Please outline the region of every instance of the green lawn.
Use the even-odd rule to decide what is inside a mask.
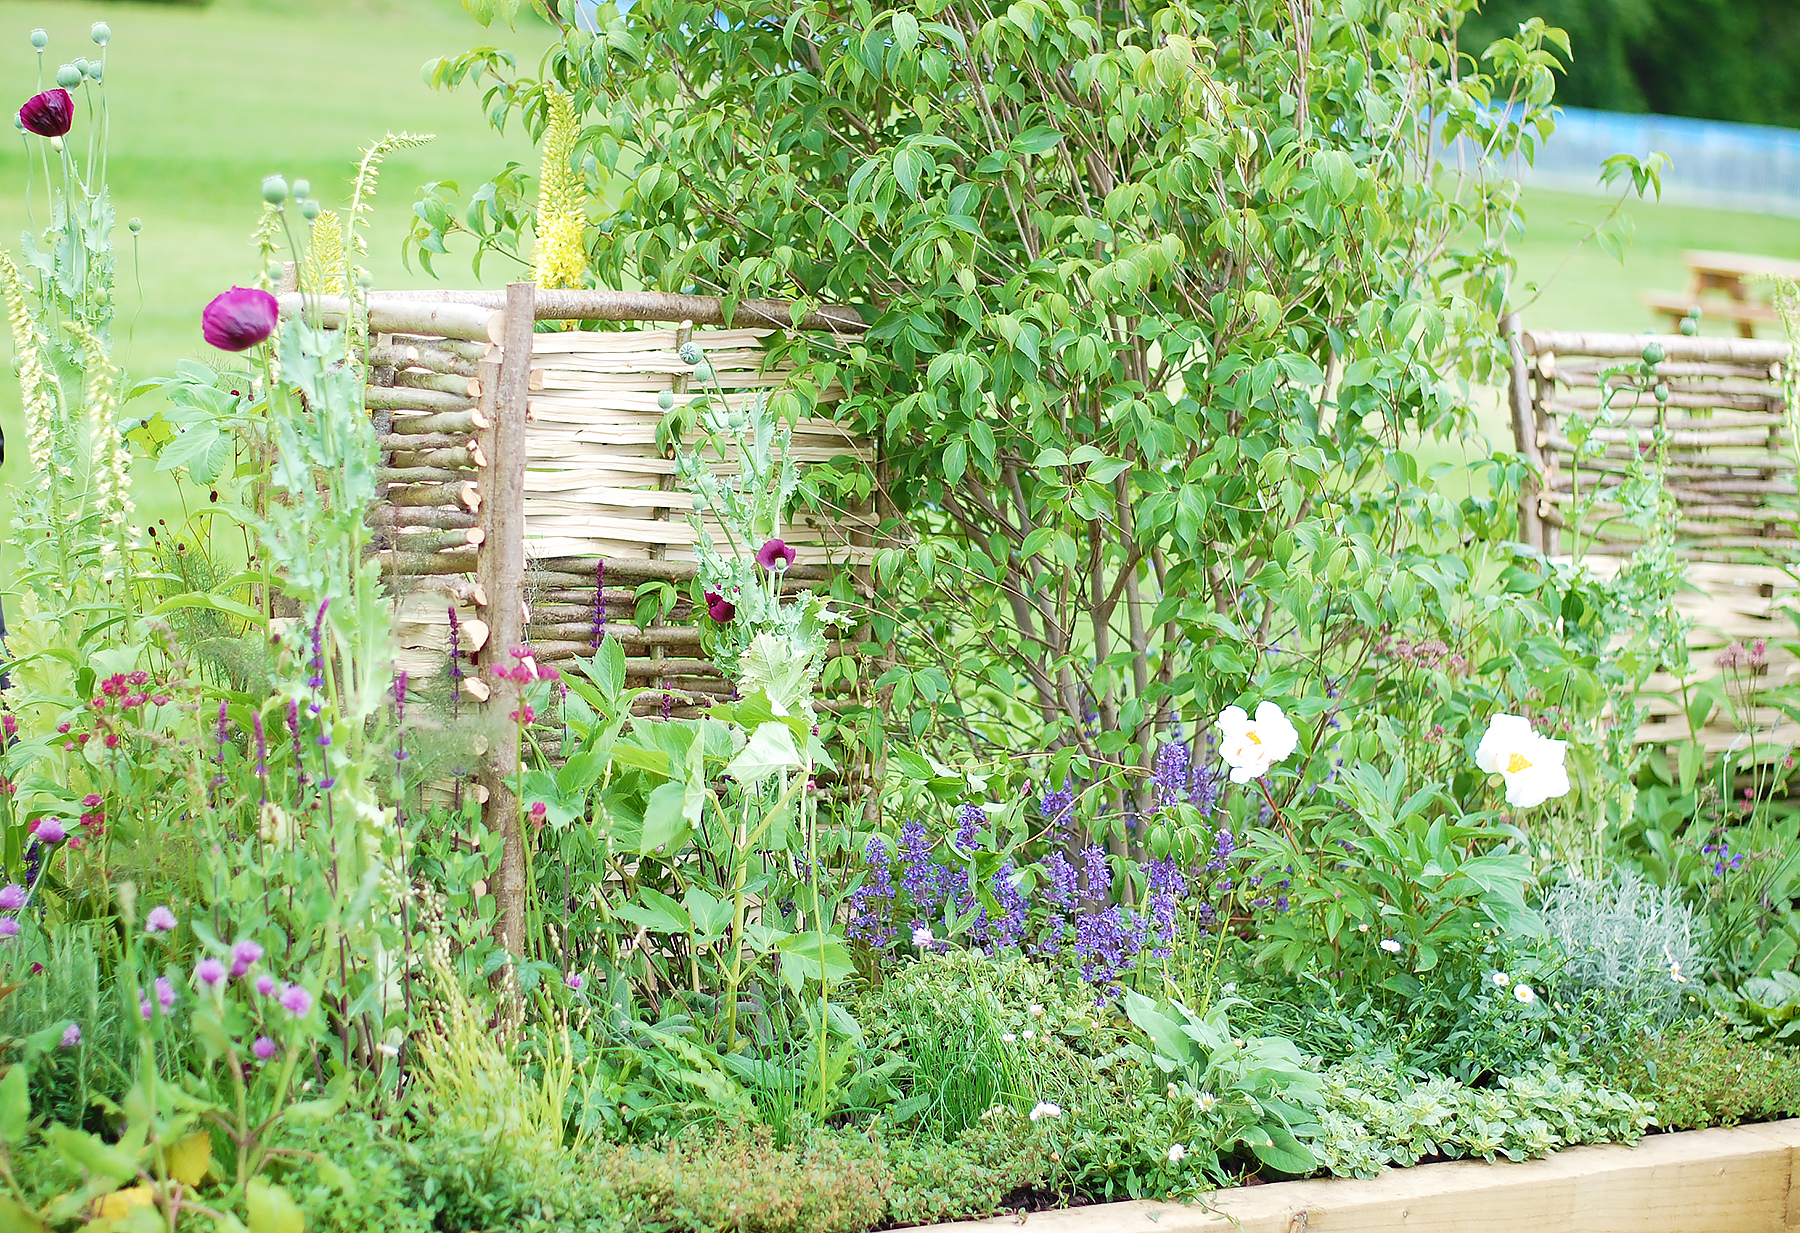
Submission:
[[[381,287],[415,287],[432,280],[403,266],[400,248],[416,186],[428,180],[456,180],[467,190],[509,159],[531,158],[525,139],[491,133],[475,93],[437,94],[422,83],[422,64],[484,42],[514,48],[530,66],[550,40],[547,27],[483,31],[454,0],[218,0],[206,9],[138,4],[0,0],[0,98],[23,100],[37,88],[37,64],[27,36],[34,26],[48,30],[47,76],[63,61],[96,54],[88,32],[97,19],[111,25],[106,82],[114,114],[110,176],[119,218],[144,221],[134,269],[130,236],[120,229],[117,353],[133,378],[169,370],[178,358],[207,352],[199,333],[199,310],[217,292],[255,277],[258,259],[248,240],[261,206],[260,180],[273,171],[308,180],[327,206],[343,204],[359,148],[391,131],[437,134],[432,144],[395,154],[383,166],[368,263]],[[16,238],[27,225],[25,155],[19,142],[0,142],[0,236]],[[0,422],[14,446],[0,494],[23,481],[25,463],[16,385],[0,382]],[[153,516],[174,510],[171,486],[140,473],[140,508]],[[451,286],[478,286],[463,259],[439,266]],[[482,268],[486,285],[504,282],[510,271],[499,260]],[[43,218],[42,175],[35,207]]]

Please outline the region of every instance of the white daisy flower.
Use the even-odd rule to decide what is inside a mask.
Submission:
[[[1043,1017],[1045,1013],[1045,1009],[1042,1004],[1032,1003],[1027,1007],[1027,1012],[1030,1017],[1037,1018]]]
[[[1003,1043],[1011,1044],[1015,1042],[1016,1038],[1013,1032],[1004,1032],[1000,1038]]]
[[[1217,1107],[1219,1102],[1211,1092],[1200,1092],[1194,1099],[1196,1110],[1201,1113],[1209,1113]]]
[[[1403,950],[1402,945],[1398,940],[1391,939],[1383,939],[1379,944],[1379,948],[1391,954],[1399,954]]]
[[[1172,1163],[1177,1163],[1184,1159],[1188,1153],[1184,1145],[1180,1143],[1174,1143],[1169,1148],[1167,1154],[1168,1160]]]
[[[1523,1004],[1532,1004],[1536,999],[1536,995],[1533,989],[1528,984],[1521,982],[1514,987],[1513,994],[1516,1000]]]
[[[1492,975],[1491,979],[1496,986],[1504,987],[1511,983],[1508,974],[1503,971],[1497,971]]]
[[[1033,1123],[1046,1119],[1059,1118],[1063,1112],[1060,1106],[1050,1102],[1039,1101],[1028,1114],[1029,1118]]]

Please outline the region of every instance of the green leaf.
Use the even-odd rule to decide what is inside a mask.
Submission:
[[[675,851],[685,838],[688,827],[686,804],[687,784],[678,780],[673,780],[656,787],[645,806],[642,829],[637,850],[642,854]]]
[[[1295,1138],[1287,1128],[1278,1124],[1273,1124],[1262,1127],[1271,1141],[1266,1144],[1253,1144],[1252,1151],[1262,1163],[1279,1172],[1295,1176],[1302,1176],[1318,1169],[1318,1160],[1308,1147]]]
[[[807,763],[796,745],[792,730],[783,722],[773,721],[761,724],[754,730],[744,748],[729,763],[726,772],[741,783],[753,786],[781,771],[802,769]]]
[[[108,1145],[95,1136],[86,1132],[59,1125],[50,1127],[47,1138],[66,1160],[92,1175],[120,1183],[135,1178],[138,1172],[135,1157],[122,1150]]]
[[[15,1063],[8,1070],[4,1078],[0,1080],[0,1140],[10,1147],[19,1144],[29,1130],[30,1114],[30,1103],[27,1068],[21,1063]]]
[[[270,1184],[253,1178],[246,1185],[246,1208],[250,1233],[304,1233],[305,1215],[282,1187]]]

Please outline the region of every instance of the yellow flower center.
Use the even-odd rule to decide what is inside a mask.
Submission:
[[[1508,773],[1518,773],[1531,767],[1534,764],[1519,753],[1515,752],[1510,755],[1506,769]]]
[[[1246,735],[1249,741],[1253,744],[1259,746],[1263,743],[1253,730],[1247,730]]]

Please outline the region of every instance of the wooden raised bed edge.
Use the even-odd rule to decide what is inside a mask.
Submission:
[[[930,1233],[993,1233],[1025,1227],[1043,1233],[1350,1233],[1383,1233],[1397,1229],[1460,1233],[1795,1233],[1800,1230],[1800,1119],[1772,1123],[1647,1136],[1638,1146],[1578,1146],[1526,1163],[1459,1161],[1395,1169],[1373,1179],[1312,1179],[1220,1191],[1205,1206],[1133,1201],[934,1226]]]

